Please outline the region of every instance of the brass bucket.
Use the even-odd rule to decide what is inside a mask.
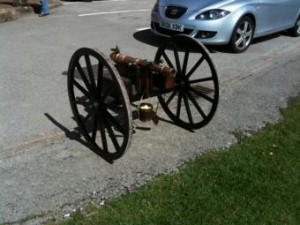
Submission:
[[[152,104],[148,103],[141,103],[138,108],[139,114],[139,119],[144,122],[148,122],[148,121],[152,120],[154,112],[153,113],[153,108]]]

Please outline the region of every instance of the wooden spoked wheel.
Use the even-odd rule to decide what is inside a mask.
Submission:
[[[110,59],[105,56],[99,51],[87,48],[81,48],[74,53],[70,61],[68,71],[68,93],[71,106],[74,116],[83,136],[90,145],[92,149],[108,160],[113,160],[122,156],[129,145],[132,134],[132,115],[128,96],[123,82],[118,72]]]
[[[157,96],[165,112],[176,125],[188,129],[197,129],[207,125],[213,117],[216,111],[219,97],[219,90],[217,72],[209,53],[205,47],[194,39],[186,35],[176,35],[169,39],[158,48],[155,58],[155,63],[176,69],[175,87],[167,93]]]

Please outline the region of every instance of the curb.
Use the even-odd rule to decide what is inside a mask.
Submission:
[[[36,9],[40,9],[40,5],[39,0],[37,1],[32,2],[29,0],[28,2],[28,6],[15,6],[17,7],[12,6],[12,2],[0,2],[0,23],[15,20],[24,15],[31,13],[36,13]],[[59,0],[50,0],[49,3],[49,8],[51,9],[62,5],[62,2]]]
[[[16,9],[13,9],[15,8],[9,5],[5,6],[5,4],[0,4],[0,23],[8,21],[17,19],[18,17]]]

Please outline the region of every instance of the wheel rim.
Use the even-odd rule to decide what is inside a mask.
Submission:
[[[296,25],[296,30],[297,34],[300,34],[300,17],[299,17],[297,22]]]
[[[244,20],[238,27],[236,30],[235,35],[235,45],[237,49],[242,50],[248,47],[251,41],[253,33],[253,29],[252,25],[248,20]]]
[[[131,128],[131,113],[129,105],[129,100],[123,83],[118,72],[114,67],[110,60],[101,53],[95,50],[87,48],[83,48],[76,51],[73,55],[70,62],[68,72],[68,91],[71,107],[77,124],[86,140],[94,150],[102,156],[109,160],[113,160],[122,156],[129,145],[132,133]]]
[[[184,35],[177,35],[169,40],[158,49],[154,61],[176,69],[176,83],[175,88],[168,93],[157,96],[166,114],[178,125],[187,129],[197,129],[206,125],[212,118],[216,110],[219,96],[219,92],[217,72],[208,52],[204,46],[191,37]]]

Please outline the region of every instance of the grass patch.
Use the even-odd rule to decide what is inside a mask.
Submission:
[[[250,138],[239,135],[239,144],[228,150],[208,153],[187,164],[179,173],[165,176],[160,176],[139,189],[135,192],[113,200],[102,209],[93,209],[92,216],[86,217],[81,214],[77,214],[72,218],[61,223],[61,225],[86,224],[103,224],[107,225],[111,224],[128,225],[140,224],[189,225],[199,224],[208,225],[280,225],[284,224],[293,225],[300,225],[300,200],[299,196],[300,184],[300,97],[287,110],[283,110],[284,120],[275,125],[268,125],[262,131]]]

